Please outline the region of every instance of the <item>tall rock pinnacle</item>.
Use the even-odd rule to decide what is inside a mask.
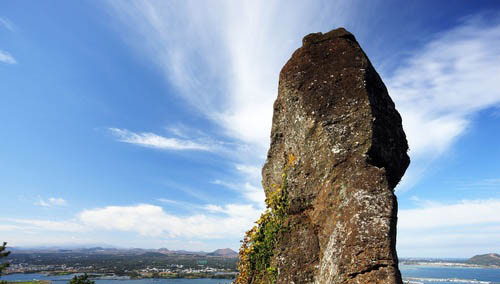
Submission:
[[[262,173],[268,209],[244,239],[240,253],[239,275],[235,283],[277,283],[281,284],[330,283],[402,283],[395,246],[396,242],[397,201],[393,190],[409,166],[408,147],[400,116],[381,79],[353,35],[342,28],[325,33],[308,34],[303,40],[303,46],[296,50],[280,73],[278,98],[275,102],[270,147]]]

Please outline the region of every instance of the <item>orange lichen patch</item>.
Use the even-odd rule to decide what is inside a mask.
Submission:
[[[288,156],[288,164],[289,166],[293,166],[295,162],[296,158],[296,156],[292,153],[291,152]]]

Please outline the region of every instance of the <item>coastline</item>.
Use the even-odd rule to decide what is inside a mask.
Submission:
[[[412,262],[405,261],[400,263],[399,265],[408,265],[406,266],[415,265],[422,266],[443,267],[452,267],[471,268],[483,268],[496,269],[500,269],[500,265],[481,265],[465,263],[451,262],[418,262],[410,261]]]
[[[435,278],[415,277],[408,277],[403,279],[404,283],[415,284],[420,284],[424,282],[419,282],[417,281],[436,282],[455,282],[466,283],[485,284],[490,284],[494,282],[488,281],[474,280],[468,279],[448,278]]]
[[[79,275],[85,273],[89,274],[89,279],[94,280],[136,280],[147,279],[151,280],[174,279],[213,279],[230,280],[234,279],[236,274],[235,272],[221,273],[174,273],[162,274],[157,277],[142,275],[134,277],[126,275],[121,275],[102,273],[96,273],[87,271],[83,272],[65,272],[43,271],[38,272],[27,272],[23,273],[19,272],[9,273],[4,274],[3,276],[16,275],[28,275],[32,274],[37,275],[41,275],[48,278],[53,277],[58,279],[47,280],[43,279],[17,280],[7,280],[7,282],[13,282],[17,283],[39,281],[47,281],[70,280],[75,275]]]

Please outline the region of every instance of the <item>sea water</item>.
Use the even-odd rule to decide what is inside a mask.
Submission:
[[[400,270],[404,279],[410,279],[419,278],[416,280],[412,280],[412,282],[418,282],[426,284],[446,284],[444,283],[466,284],[475,283],[471,281],[483,281],[486,283],[500,283],[500,269],[496,268],[470,267],[455,267],[431,265],[400,265]],[[444,279],[447,281],[438,281],[438,279]],[[425,279],[427,278],[432,279],[432,281]],[[459,279],[463,280],[465,281],[460,281]]]
[[[103,280],[93,280],[98,284],[228,284],[232,282],[232,280],[220,279],[119,279],[121,280],[113,279],[107,279]],[[73,275],[68,275],[52,276],[41,274],[33,274],[15,274],[5,275],[0,278],[0,280],[13,281],[45,280],[51,280],[53,284],[65,284],[69,282]]]
[[[427,265],[400,265],[401,272],[404,279],[411,279],[412,283],[435,284],[471,284],[471,281],[485,281],[482,283],[500,284],[500,269],[496,268],[454,267]],[[123,279],[119,280],[113,279],[107,279],[103,280],[95,280],[97,284],[229,284],[233,280],[217,279],[139,279],[135,280],[129,279]],[[12,274],[2,276],[0,280],[14,281],[43,280],[51,280],[55,284],[66,284],[74,275],[51,276],[40,274]]]

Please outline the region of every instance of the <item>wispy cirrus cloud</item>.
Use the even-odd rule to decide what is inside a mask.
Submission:
[[[14,25],[11,21],[6,18],[4,18],[0,17],[0,26],[12,32],[15,30],[15,26]]]
[[[0,49],[0,62],[7,64],[17,64],[17,62],[16,60],[10,53]],[[15,30],[15,26],[6,18],[4,18],[0,17],[0,27],[4,28],[12,32]]]
[[[137,133],[125,129],[113,128],[109,128],[110,133],[116,137],[121,142],[133,144],[140,146],[153,148],[167,150],[191,150],[210,151],[214,151],[217,145],[215,143],[208,141],[202,141],[183,139],[172,137],[166,137],[152,133],[147,132]]]
[[[0,51],[0,62],[8,64],[17,64],[17,62],[15,58],[9,53],[5,51],[1,50]]]
[[[134,33],[127,32],[127,40],[147,60],[159,67],[169,84],[177,87],[179,96],[184,99],[208,118],[216,123],[230,137],[251,148],[251,153],[244,158],[251,158],[257,163],[261,163],[264,158],[269,142],[272,114],[272,105],[277,93],[279,71],[294,50],[300,46],[301,37],[313,30],[318,31],[322,23],[319,19],[327,18],[329,22],[335,22],[339,25],[348,18],[353,9],[348,2],[323,3],[297,2],[291,5],[285,1],[248,1],[238,2],[229,1],[201,2],[195,1],[169,2],[149,2],[139,1],[121,2],[109,1],[113,14]],[[321,12],[328,9],[328,15]],[[304,11],[316,11],[313,13],[304,13]]]
[[[425,169],[434,159],[447,152],[456,140],[465,133],[473,120],[474,115],[487,108],[500,106],[500,90],[497,86],[500,79],[500,15],[492,16],[478,15],[465,19],[461,24],[454,28],[437,34],[421,48],[413,52],[400,67],[396,69],[387,81],[388,88],[403,118],[403,125],[408,138],[412,163],[405,179],[407,189],[415,183],[423,173]]]

